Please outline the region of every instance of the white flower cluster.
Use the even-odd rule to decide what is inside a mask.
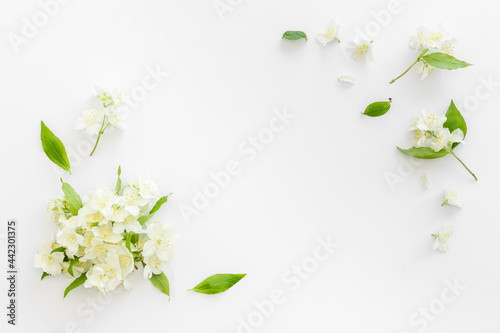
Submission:
[[[117,90],[105,87],[95,87],[98,99],[102,102],[104,108],[86,110],[80,118],[75,122],[75,129],[86,129],[87,133],[91,135],[96,135],[104,133],[105,129],[110,126],[117,128],[124,129],[123,120],[125,119],[126,115],[124,107],[125,105],[125,98],[123,94]]]
[[[450,150],[453,143],[462,143],[465,135],[461,129],[456,129],[450,133],[449,129],[443,127],[443,125],[447,119],[445,115],[438,115],[424,109],[421,115],[414,115],[411,121],[412,123],[410,130],[414,132],[414,141],[413,146],[417,148],[422,147],[430,147],[436,152],[437,152],[444,148]]]
[[[177,231],[159,222],[152,222],[150,218],[152,213],[151,209],[153,202],[159,199],[160,193],[157,185],[148,177],[140,177],[127,183],[129,184],[116,192],[108,188],[98,188],[83,196],[77,215],[70,214],[69,198],[64,197],[49,202],[47,209],[49,221],[56,223],[58,228],[55,239],[41,244],[34,260],[35,267],[40,268],[47,274],[54,276],[62,274],[69,278],[76,278],[84,274],[86,275],[85,288],[94,288],[102,292],[114,290],[122,284],[127,290],[131,285],[127,278],[129,274],[137,268],[136,264],[141,263],[144,268],[144,278],[148,279],[165,271],[166,264],[175,255],[176,241],[179,235]]]
[[[416,35],[410,37],[410,46],[422,54],[427,54],[437,52],[444,53],[450,55],[452,55],[454,51],[454,44],[456,43],[456,39],[446,32],[440,24],[436,29],[429,29],[424,26],[419,27]],[[415,66],[416,73],[422,75],[421,80],[425,79],[428,75],[428,74],[433,72],[434,68],[427,63],[421,58]]]

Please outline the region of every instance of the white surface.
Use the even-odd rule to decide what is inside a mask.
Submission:
[[[369,12],[385,9],[388,1],[242,1],[221,20],[210,1],[71,1],[16,54],[8,40],[9,32],[20,33],[24,17],[31,17],[41,9],[37,1],[1,1],[0,10],[2,60],[0,64],[1,146],[1,221],[14,217],[19,220],[19,310],[17,327],[8,327],[2,309],[2,333],[6,326],[9,332],[97,332],[151,330],[174,332],[237,332],[238,318],[247,319],[255,310],[254,301],[267,300],[274,289],[283,290],[285,300],[253,332],[418,332],[409,322],[413,313],[434,303],[446,287],[445,280],[457,280],[467,287],[424,331],[429,332],[491,332],[499,330],[498,301],[500,290],[498,205],[499,157],[495,147],[500,119],[498,90],[480,102],[478,109],[469,113],[467,143],[456,151],[480,177],[478,183],[451,157],[425,162],[408,172],[392,192],[385,178],[387,172],[397,173],[404,159],[394,145],[409,146],[407,131],[410,116],[423,108],[445,112],[452,97],[459,106],[480,86],[480,76],[500,81],[497,8],[491,1],[400,1],[403,9],[374,38],[375,62],[356,64],[344,56],[340,44],[321,45],[313,38],[333,17],[341,24],[340,40],[347,41],[374,18]],[[136,272],[133,290],[113,295],[110,303],[92,312],[86,304],[97,297],[93,290],[79,289],[63,300],[62,293],[69,281],[61,277],[40,281],[40,271],[31,264],[38,244],[54,231],[45,218],[46,201],[60,194],[59,176],[43,152],[38,138],[41,119],[72,149],[87,139],[72,126],[82,110],[96,105],[92,89],[95,84],[106,84],[130,93],[156,65],[170,75],[130,114],[128,131],[115,131],[104,138],[93,158],[84,156],[64,178],[83,194],[98,185],[114,186],[116,167],[121,164],[124,176],[150,174],[160,185],[163,193],[175,193],[157,216],[181,230],[178,253],[170,268],[171,303]],[[420,24],[434,25],[441,22],[458,38],[456,56],[475,65],[455,72],[440,71],[421,83],[413,70],[391,87],[388,82],[411,63],[416,55],[406,45]],[[195,190],[210,182],[209,172],[222,171],[229,160],[239,160],[243,171],[187,225],[179,211],[179,205],[191,203]],[[270,124],[273,109],[286,107],[297,117],[249,163],[238,151],[238,145]],[[294,292],[282,276],[313,253],[319,236],[329,236],[341,245]],[[223,272],[248,273],[247,277],[227,293],[211,297],[185,291],[209,275]],[[432,236],[445,221],[457,227],[448,254],[431,251]],[[383,118],[373,119],[359,115],[369,103],[393,97],[392,110]],[[445,186],[453,182],[463,194],[464,208],[440,207]],[[308,43],[281,41],[283,31],[303,30],[310,36]],[[421,190],[417,179],[425,169],[430,172],[430,190]],[[357,77],[355,86],[342,85],[336,77],[349,73]],[[5,278],[1,279],[2,305],[6,300]],[[5,242],[2,238],[1,265],[5,270]]]

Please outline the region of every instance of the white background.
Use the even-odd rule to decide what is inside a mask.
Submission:
[[[15,217],[19,224],[18,325],[7,332],[96,332],[154,330],[169,332],[237,332],[238,322],[253,316],[254,327],[239,332],[416,332],[424,325],[412,326],[409,319],[422,307],[438,306],[447,281],[456,280],[467,288],[422,330],[428,332],[495,332],[500,328],[498,300],[500,290],[498,204],[500,200],[498,138],[498,86],[491,94],[480,80],[500,81],[497,7],[490,1],[402,1],[386,26],[376,25],[372,11],[387,10],[388,1],[349,0],[335,1],[235,1],[221,19],[211,1],[96,1],[70,1],[60,7],[56,15],[16,52],[9,41],[9,33],[21,34],[25,16],[29,20],[42,9],[37,1],[1,1],[0,10],[2,59],[0,63],[1,149],[0,197],[2,226],[1,267],[6,270],[5,221]],[[40,280],[41,271],[32,267],[37,245],[53,233],[55,227],[45,220],[45,203],[61,193],[58,171],[44,155],[39,139],[41,119],[62,139],[69,151],[90,144],[83,132],[72,128],[81,111],[98,105],[92,89],[95,84],[110,85],[130,94],[155,67],[170,74],[129,114],[127,131],[115,131],[104,137],[93,157],[77,154],[72,157],[73,173],[61,175],[82,194],[97,186],[114,186],[116,168],[121,164],[124,178],[148,173],[158,182],[163,193],[175,192],[156,217],[180,229],[178,252],[167,273],[171,283],[171,302],[136,271],[133,290],[112,294],[108,303],[90,311],[96,292],[81,288],[62,298],[69,281],[63,277]],[[444,113],[452,98],[467,117],[467,143],[457,149],[457,154],[477,173],[477,183],[451,156],[413,166],[394,147],[410,145],[407,133],[410,116],[424,108]],[[402,72],[417,56],[408,46],[408,39],[422,23],[432,27],[440,22],[458,39],[455,56],[475,65],[458,71],[438,71],[422,82],[412,70],[394,85],[387,83]],[[339,21],[341,42],[352,40],[358,30],[372,26],[375,61],[358,65],[343,54],[343,44],[332,43],[323,48],[313,37],[332,19]],[[230,160],[239,160],[242,170],[188,225],[178,209],[183,204],[192,205],[194,192],[211,181],[209,173],[221,171]],[[238,151],[238,146],[270,124],[274,109],[286,108],[297,117],[249,162]],[[282,276],[315,252],[319,238],[329,236],[341,246],[305,278],[296,290]],[[185,291],[213,273],[249,273],[240,283],[224,294],[208,296]],[[254,302],[266,300],[275,289],[283,291],[285,301],[259,324]],[[456,225],[447,254],[431,250],[432,236],[444,222]],[[392,110],[382,118],[370,118],[359,115],[369,103],[393,97]],[[440,207],[446,185],[455,184],[462,195],[464,208]],[[310,41],[285,42],[280,37],[285,30],[304,30]],[[423,191],[417,181],[424,170],[430,171],[430,189]],[[336,81],[341,74],[353,74],[357,82],[352,87]],[[2,304],[7,303],[5,278],[1,278]],[[391,189],[386,176],[401,176]],[[7,326],[3,304],[1,331]]]

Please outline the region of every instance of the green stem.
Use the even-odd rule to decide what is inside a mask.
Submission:
[[[454,150],[448,149],[447,149],[449,152],[451,154],[464,166],[469,173],[473,176],[476,181],[478,180],[474,173],[469,169],[461,159],[457,157],[453,151]]]
[[[424,49],[420,55],[418,57],[414,63],[405,71],[400,75],[391,81],[390,84],[394,83],[397,80],[403,76],[414,66],[420,61],[422,56],[428,51],[428,49]]]
[[[103,120],[101,127],[99,131],[97,139],[94,147],[91,153],[90,152],[90,156],[92,156],[96,149],[98,145],[101,135],[104,134],[105,129],[106,131],[107,126],[107,124],[105,128],[104,126],[106,119],[106,117],[104,117]],[[108,124],[109,126],[109,121]]]

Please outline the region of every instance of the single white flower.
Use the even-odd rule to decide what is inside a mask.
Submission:
[[[60,252],[51,253],[52,249],[52,242],[44,242],[39,245],[38,252],[35,256],[34,261],[34,267],[40,268],[45,272],[51,275],[55,276],[61,274],[62,270],[62,263],[64,259],[64,254]]]
[[[113,230],[116,234],[120,234],[126,231],[126,232],[130,232],[141,233],[143,232],[142,227],[142,226],[133,215],[129,215],[121,222],[115,222],[113,225]]]
[[[147,205],[149,203],[149,199],[143,198],[139,193],[139,182],[136,183],[138,187],[132,186],[126,186],[123,191],[122,202],[124,209],[134,216],[138,215],[140,211],[140,207]]]
[[[47,220],[50,222],[57,222],[61,219],[60,218],[64,216],[64,204],[63,199],[58,199],[54,200],[49,200],[46,210],[47,210]]]
[[[113,191],[108,188],[99,188],[84,196],[84,200],[87,204],[90,210],[95,212],[99,211],[104,217],[109,219],[109,217],[113,214],[114,210],[112,206],[120,201],[120,199]]]
[[[463,132],[460,128],[456,128],[451,134],[451,138],[450,141],[454,143],[464,143],[464,136],[465,136]]]
[[[435,132],[435,136],[430,139],[430,147],[436,152],[440,151],[442,149],[446,146],[447,146],[450,141],[452,138],[451,134],[448,128],[444,128],[439,131],[440,132]]]
[[[92,228],[92,232],[94,233],[95,237],[105,242],[112,243],[116,243],[122,240],[123,236],[114,232],[113,229],[112,222],[108,222],[108,223],[102,226],[97,226]]]
[[[431,235],[436,238],[432,246],[432,249],[438,249],[444,252],[448,250],[449,246],[448,241],[450,237],[453,233],[454,229],[453,225],[449,224],[444,224],[446,225],[443,225],[439,233]]]
[[[149,257],[155,254],[162,260],[169,261],[175,254],[176,249],[175,244],[179,236],[177,230],[167,227],[163,227],[153,224],[148,227],[147,231],[147,235],[150,239],[144,244],[143,253],[143,257]]]
[[[446,204],[459,207],[462,207],[462,202],[461,202],[459,194],[454,185],[450,185],[446,190],[445,195],[445,199],[442,205],[442,206]]]
[[[84,205],[80,210],[78,215],[82,220],[82,227],[86,229],[91,229],[93,226],[107,224],[108,220],[104,218],[100,212],[95,210],[90,207],[90,205]]]
[[[417,125],[418,129],[425,131],[438,131],[442,129],[444,123],[447,119],[445,115],[439,115],[431,112],[425,109],[424,109],[420,112],[422,112],[422,118],[419,119],[421,120]]]
[[[66,248],[66,255],[71,258],[77,253],[79,249],[79,245],[83,243],[84,237],[76,232],[73,228],[69,227],[65,227],[64,229],[58,231],[56,239],[57,243]]]
[[[110,125],[116,128],[124,129],[125,128],[124,123],[124,119],[126,118],[126,114],[122,109],[118,109],[111,107],[109,107],[105,109],[105,114]]]
[[[427,171],[424,171],[420,177],[419,179],[419,183],[422,188],[426,190],[428,189],[429,183],[429,176]]]
[[[425,131],[419,130],[418,129],[414,131],[414,142],[413,146],[417,148],[422,147],[426,147],[427,145],[427,135]]]
[[[117,254],[121,270],[121,274],[122,278],[126,277],[129,274],[134,271],[134,260],[133,256],[128,249],[124,246],[120,246],[117,250]]]
[[[342,75],[337,79],[341,82],[343,82],[353,84],[355,83],[355,78],[353,76],[349,75]]]
[[[321,31],[316,35],[316,39],[324,46],[334,40],[335,40],[339,41],[338,36],[339,31],[340,27],[339,26],[335,21],[336,20],[331,20],[327,26],[325,31]]]
[[[372,41],[369,41],[363,40],[359,42],[349,42],[348,44],[348,48],[352,54],[352,55],[355,60],[355,61],[360,62],[367,60],[365,59],[372,60],[373,60],[372,43]]]
[[[88,237],[92,239],[90,239],[90,243],[91,247],[86,247],[85,251],[86,253],[84,257],[79,260],[84,261],[90,260],[94,261],[96,259],[101,263],[105,262],[106,256],[107,258],[108,253],[113,253],[117,251],[117,246],[104,243],[101,239],[94,237]]]
[[[419,61],[415,66],[415,70],[417,74],[421,75],[421,80],[424,80],[429,74],[433,73],[434,69],[434,68],[423,61]]]
[[[66,216],[61,216],[61,217],[58,222],[60,223],[62,229],[67,227],[73,229],[83,226],[84,222],[84,220],[81,216],[77,215],[78,216],[72,216],[68,218],[64,217]]]
[[[144,276],[145,279],[149,279],[151,278],[153,274],[160,274],[166,270],[166,261],[161,260],[156,254],[152,255],[144,258],[144,262],[145,264],[143,272]]]
[[[160,192],[158,187],[156,183],[152,181],[150,177],[148,176],[140,176],[139,179],[139,193],[143,198],[150,199],[158,199],[160,195]]]
[[[92,109],[84,111],[82,117],[78,118],[75,124],[75,129],[79,130],[82,129],[86,129],[86,132],[91,135],[97,135],[101,128],[103,122],[104,116],[104,112],[105,111],[101,110]]]
[[[105,263],[92,266],[89,270],[87,274],[87,279],[84,285],[86,288],[90,288],[94,287],[103,293],[111,291],[117,288],[120,284],[122,280],[121,270],[118,257],[116,253],[110,253],[106,258]]]
[[[106,107],[111,105],[117,107],[125,105],[126,99],[124,94],[116,89],[113,88],[96,86],[95,90],[99,99],[103,102]]]

